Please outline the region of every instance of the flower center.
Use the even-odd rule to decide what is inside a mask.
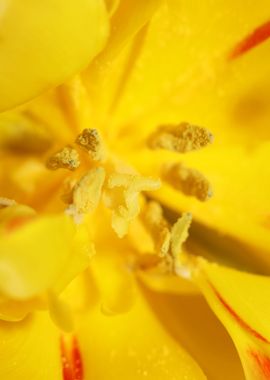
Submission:
[[[183,214],[173,226],[164,217],[161,205],[157,202],[147,201],[144,192],[151,192],[159,189],[161,185],[160,179],[144,177],[106,151],[104,143],[98,129],[85,129],[76,137],[73,145],[66,146],[49,157],[46,167],[51,170],[65,169],[76,174],[67,176],[61,199],[67,204],[66,213],[72,216],[76,223],[82,223],[88,215],[94,214],[102,202],[104,206],[111,211],[111,226],[120,239],[128,234],[129,226],[136,218],[153,240],[154,251],[150,258],[149,253],[138,257],[138,267],[146,269],[154,266],[171,273],[180,273],[182,246],[188,235],[188,231],[191,221],[191,213]],[[147,144],[150,149],[163,149],[183,153],[200,149],[212,142],[213,138],[212,134],[204,128],[186,123],[181,123],[177,125],[167,125],[158,127],[148,138]],[[189,196],[195,196],[199,201],[204,201],[211,197],[212,193],[209,181],[197,170],[188,168],[181,163],[176,163],[163,165],[161,172],[161,178],[174,188]]]
[[[94,241],[97,253],[101,252],[101,259],[106,250],[110,256],[105,259],[119,261],[119,276],[127,276],[123,272],[150,272],[155,274],[180,276],[188,278],[190,274],[189,260],[181,247],[187,238],[192,217],[190,213],[184,213],[174,224],[164,215],[162,205],[157,201],[153,201],[152,192],[160,189],[162,181],[186,195],[195,197],[201,201],[206,201],[212,194],[211,187],[208,181],[201,173],[178,162],[162,164],[159,170],[160,179],[144,176],[118,157],[106,147],[99,130],[87,128],[76,135],[72,142],[51,153],[41,171],[39,165],[38,172],[44,177],[48,169],[44,188],[36,185],[28,197],[33,208],[17,204],[6,198],[0,199],[0,229],[12,231],[18,226],[36,215],[34,209],[39,211],[43,208],[54,211],[65,211],[45,220],[36,218],[34,223],[27,226],[21,234],[30,234],[32,230],[43,233],[43,226],[51,233],[63,227],[63,231],[48,238],[48,249],[44,241],[43,251],[54,250],[58,253],[52,256],[47,269],[42,266],[42,270],[44,285],[40,286],[40,276],[35,276],[31,284],[27,280],[40,254],[35,244],[28,249],[32,265],[26,258],[24,264],[25,272],[19,274],[18,278],[25,283],[25,294],[34,295],[28,303],[27,296],[23,295],[26,300],[26,309],[19,310],[22,316],[37,308],[48,308],[53,321],[64,330],[69,332],[72,328],[72,312],[60,298],[60,293],[72,278],[83,271],[89,264],[89,259],[95,252],[93,245]],[[178,154],[200,149],[212,142],[213,135],[203,128],[186,123],[175,125],[160,126],[145,140],[145,147],[149,148],[149,154],[154,150],[168,150]],[[117,293],[123,293],[122,280],[118,281],[114,292],[110,282],[109,287],[110,302],[105,303],[104,309],[113,312],[123,308],[118,306],[124,298]],[[21,268],[19,252],[15,251],[12,266],[16,269],[11,271],[10,277],[16,284],[17,266]],[[29,178],[32,174],[32,169],[26,156],[26,171]],[[68,276],[63,276],[63,284],[59,285],[57,279],[66,270]],[[16,301],[7,296],[5,301],[8,305]],[[144,242],[145,237],[150,244],[146,247]],[[45,262],[47,256],[43,254]]]
[[[152,191],[160,188],[160,180],[141,176],[137,172],[118,161],[108,154],[105,159],[105,151],[104,144],[99,133],[96,129],[85,129],[75,138],[75,143],[78,147],[68,146],[63,148],[50,156],[47,162],[47,168],[51,170],[63,169],[67,169],[72,172],[80,167],[80,172],[84,174],[77,177],[71,177],[67,180],[68,186],[64,193],[62,198],[68,205],[66,212],[74,217],[74,220],[78,223],[82,222],[85,216],[93,213],[97,208],[102,199],[106,207],[112,211],[112,227],[120,238],[127,234],[129,223],[139,214],[140,208],[140,196],[143,191]]]

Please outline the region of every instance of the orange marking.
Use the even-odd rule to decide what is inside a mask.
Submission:
[[[65,341],[64,337],[61,337],[60,344],[61,350],[62,368],[63,380],[83,380],[83,366],[82,359],[78,343],[75,337],[73,337],[71,343],[69,344]]]
[[[241,56],[250,50],[254,48],[265,41],[269,38],[270,38],[270,21],[267,21],[267,22],[260,26],[255,29],[252,33],[247,36],[234,47],[229,54],[228,57],[229,60],[233,60]]]
[[[6,226],[6,230],[8,233],[13,232],[17,229],[23,226],[35,217],[33,215],[29,215],[27,216],[21,216],[15,217],[9,221],[7,222]]]
[[[258,332],[255,330],[244,321],[232,308],[223,298],[221,295],[209,281],[209,284],[211,287],[216,296],[222,305],[229,313],[240,326],[250,334],[254,336],[256,338],[268,344],[270,343],[267,339]]]
[[[266,379],[270,379],[270,358],[265,355],[254,351],[250,351],[249,353],[256,364],[259,368],[261,373],[264,377]]]

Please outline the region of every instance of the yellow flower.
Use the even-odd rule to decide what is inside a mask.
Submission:
[[[0,7],[1,33],[0,88],[0,149],[0,197],[0,378],[9,380],[34,379],[72,380],[135,379],[266,379],[270,378],[269,236],[269,136],[267,126],[270,120],[268,66],[270,25],[265,13],[268,3],[262,0],[255,7],[252,1],[205,2],[168,0],[132,0],[29,1],[23,6],[16,0],[6,0]]]

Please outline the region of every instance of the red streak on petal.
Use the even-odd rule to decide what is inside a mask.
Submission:
[[[74,380],[83,380],[83,367],[81,354],[79,348],[78,343],[75,337],[73,338],[72,349],[72,360],[73,364]]]
[[[63,337],[61,337],[60,344],[61,350],[62,368],[63,380],[83,380],[83,366],[81,354],[79,348],[78,343],[75,337],[73,337],[71,345],[68,345],[65,341]]]
[[[63,379],[66,380],[73,380],[73,376],[72,369],[70,362],[68,349],[63,338],[61,338],[60,341],[61,352],[62,368]]]
[[[229,60],[233,60],[239,57],[255,47],[270,38],[270,21],[267,21],[267,22],[260,26],[255,29],[252,33],[247,36],[235,46],[229,54],[228,58]]]
[[[249,351],[249,353],[255,362],[258,367],[259,367],[260,371],[263,375],[265,379],[270,379],[270,358],[263,354],[253,351]]]
[[[222,305],[229,313],[240,326],[249,333],[258,339],[264,342],[269,344],[270,342],[263,336],[246,323],[232,308],[224,299],[221,295],[209,281],[209,284],[211,287],[216,296]]]

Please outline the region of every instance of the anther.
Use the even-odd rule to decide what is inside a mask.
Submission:
[[[211,186],[207,178],[197,170],[185,167],[182,163],[175,163],[170,165],[166,165],[163,169],[162,177],[167,183],[171,185],[174,189],[179,190],[186,195],[195,197],[201,201],[205,201],[209,199],[212,195],[212,191]]]
[[[91,129],[87,128],[82,131],[77,137],[75,142],[78,145],[89,153],[91,157],[94,161],[99,161],[103,159],[103,148],[101,138],[97,129]]]
[[[207,130],[205,128],[193,125],[186,122],[183,122],[177,125],[162,125],[149,137],[148,142],[148,146],[152,149],[163,149],[167,150],[181,153],[185,153],[203,148],[204,147],[213,142],[213,135]]]
[[[79,167],[80,163],[78,152],[73,148],[69,146],[64,147],[64,148],[57,152],[48,159],[47,164],[47,168],[51,170],[56,170],[60,168],[64,168],[73,171]]]

